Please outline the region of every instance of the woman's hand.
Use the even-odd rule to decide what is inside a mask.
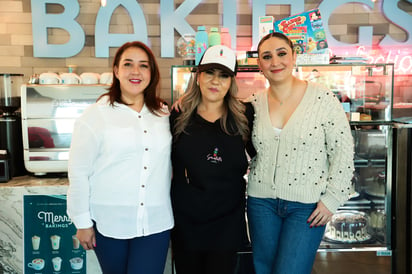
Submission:
[[[171,109],[171,110],[175,110],[176,112],[180,112],[181,103],[182,97],[180,97],[177,101],[172,104]]]
[[[317,226],[323,226],[327,224],[330,220],[333,214],[333,213],[329,211],[322,201],[319,201],[316,208],[310,216],[307,221],[309,224],[310,222],[310,227]]]
[[[91,228],[83,229],[78,229],[76,235],[77,238],[79,239],[80,243],[85,250],[89,250],[94,248],[96,245],[96,241],[94,228],[92,226]]]

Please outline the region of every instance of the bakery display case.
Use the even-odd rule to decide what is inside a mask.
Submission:
[[[336,94],[341,102],[350,123],[354,139],[355,159],[355,169],[352,181],[352,194],[350,198],[337,212],[327,226],[323,240],[320,247],[320,251],[373,251],[379,256],[391,257],[392,248],[392,228],[396,216],[391,207],[392,201],[392,127],[394,70],[394,64],[371,64],[355,63],[351,64],[299,65],[294,71],[295,75],[299,78],[323,84]],[[256,92],[260,92],[267,87],[267,83],[257,66],[240,65],[236,79],[239,87],[239,98],[245,98]],[[192,77],[194,68],[189,66],[173,66],[171,70],[172,80],[172,100],[176,101],[183,94]]]
[[[352,194],[349,200],[341,207],[328,224],[320,248],[324,250],[355,251],[376,251],[377,255],[390,256],[392,248],[392,221],[395,217],[391,208],[392,198],[392,127],[394,68],[394,64],[333,64],[334,65],[299,66],[296,71],[298,77],[325,85],[338,96],[350,122],[354,140],[355,164],[355,169],[352,181]]]
[[[355,169],[352,181],[352,187],[353,191],[349,200],[341,207],[328,224],[325,231],[324,240],[321,245],[321,249],[355,249],[368,248],[368,250],[387,251],[391,251],[391,231],[392,209],[391,211],[392,168],[391,155],[392,127],[390,124],[374,125],[366,125],[358,123],[355,125],[351,124],[354,140],[355,148]]]
[[[320,249],[328,251],[373,251],[379,256],[390,256],[392,248],[391,237],[393,214],[391,209],[392,193],[392,172],[391,161],[393,92],[394,64],[380,64],[370,65],[360,64],[344,65],[334,65],[302,66],[297,68],[297,76],[308,81],[314,81],[325,85],[338,96],[349,119],[354,139],[355,161],[355,169],[352,184],[353,191],[350,198],[337,212],[327,226]]]

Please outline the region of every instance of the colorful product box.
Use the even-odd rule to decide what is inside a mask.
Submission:
[[[293,42],[295,46],[294,49],[298,54],[303,54],[307,53],[314,54],[324,54],[328,53],[328,46],[320,12],[319,9],[314,9],[309,11],[301,13],[279,20],[275,21],[274,26],[274,30],[277,32],[281,32],[287,35]]]

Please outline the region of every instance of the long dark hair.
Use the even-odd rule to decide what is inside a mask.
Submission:
[[[109,101],[111,106],[113,106],[115,102],[128,105],[124,102],[123,102],[121,98],[121,94],[120,81],[115,75],[114,71],[116,66],[118,67],[123,53],[128,49],[134,47],[142,49],[148,56],[151,75],[150,83],[149,84],[144,91],[144,99],[146,106],[152,113],[156,114],[162,107],[164,102],[158,96],[158,90],[160,79],[160,75],[159,68],[154,55],[150,48],[143,43],[139,41],[135,41],[131,42],[128,42],[122,45],[117,51],[114,58],[112,69],[113,76],[113,80],[112,84],[108,90],[110,91],[100,97],[107,95],[109,97]]]

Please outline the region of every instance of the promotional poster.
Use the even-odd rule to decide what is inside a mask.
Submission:
[[[33,273],[40,274],[58,274],[62,273],[77,274],[86,274],[86,252],[81,246],[75,235],[77,230],[66,213],[66,195],[25,195],[24,198],[24,259],[24,273],[29,274]]]

